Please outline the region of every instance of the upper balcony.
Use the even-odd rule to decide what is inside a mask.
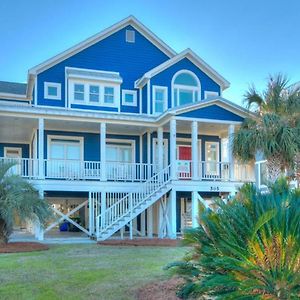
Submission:
[[[158,172],[159,168],[158,164],[132,163],[109,162],[103,163],[99,161],[60,160],[55,160],[49,159],[43,160],[42,165],[38,159],[22,158],[0,158],[1,162],[13,163],[15,165],[11,168],[10,173],[19,175],[25,178],[32,180],[47,179],[54,180],[85,181],[93,180],[98,181],[131,182],[144,182]],[[207,181],[230,182],[253,182],[255,179],[253,166],[244,164],[233,164],[233,168],[229,162],[210,162],[206,161],[198,162],[198,176],[194,177],[192,173],[192,161],[182,160],[176,160],[175,164],[176,172],[175,180],[188,180]],[[234,170],[232,175],[231,170]]]

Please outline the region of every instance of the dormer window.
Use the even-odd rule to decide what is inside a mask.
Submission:
[[[114,107],[118,107],[120,103],[120,84],[123,82],[119,74],[120,73],[103,71],[72,68],[66,68],[66,72],[68,76],[68,95],[70,104],[76,104],[94,106]]]
[[[193,72],[187,70],[183,70],[178,72],[173,76],[172,82],[173,100],[173,107],[175,107],[192,103],[200,100],[201,95],[200,82],[198,78]]]
[[[135,41],[135,31],[133,30],[126,30],[126,42],[130,43],[134,43]]]

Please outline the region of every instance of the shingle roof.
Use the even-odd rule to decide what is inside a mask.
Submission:
[[[8,82],[4,81],[0,81],[0,93],[5,93],[22,95],[26,95],[27,84],[25,83]]]

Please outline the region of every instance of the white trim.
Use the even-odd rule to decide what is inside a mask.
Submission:
[[[230,86],[230,83],[222,76],[204,61],[196,54],[190,49],[188,48],[170,59],[149,71],[144,74],[140,79],[136,81],[136,87],[138,87],[144,85],[147,80],[148,80],[157,74],[163,71],[171,66],[175,64],[184,58],[187,58],[201,70],[209,76],[220,85],[223,90],[224,90]]]
[[[122,89],[122,105],[125,106],[137,106],[137,91],[133,90]],[[133,96],[133,102],[131,103],[126,102],[125,99],[126,94],[129,94]]]
[[[208,90],[204,91],[204,99],[205,99],[213,97],[218,97],[219,95],[219,93],[215,91],[206,91]]]
[[[48,135],[47,138],[47,158],[48,160],[52,159],[50,157],[51,140],[54,139],[58,139],[68,141],[68,140],[79,141],[80,149],[80,158],[82,162],[84,159],[84,137],[80,136],[75,136],[57,135]]]
[[[5,146],[4,149],[4,157],[7,157],[7,151],[17,151],[20,159],[21,157],[22,159],[22,149],[21,147],[17,147]],[[30,152],[29,155],[30,157]]]
[[[152,101],[153,99],[152,106],[152,114],[160,114],[164,113],[167,109],[168,105],[168,88],[167,86],[163,86],[153,85],[152,88]],[[163,102],[163,111],[161,112],[156,112],[155,107],[155,101],[156,103],[155,94],[157,89],[163,90],[164,97]]]
[[[54,65],[83,50],[104,39],[129,25],[133,27],[138,31],[146,38],[162,51],[169,57],[173,57],[177,53],[168,46],[152,32],[141,23],[133,16],[130,16],[93,36],[76,45],[57,55],[34,67],[29,70],[29,74],[37,74],[42,72]]]
[[[70,106],[70,108],[73,103],[75,105],[94,106],[120,108],[120,84],[109,82],[98,81],[86,80],[81,80],[69,79],[68,82],[69,92],[68,90],[68,95]],[[74,97],[74,88],[75,84],[82,85],[84,86],[84,99],[82,100],[75,100]],[[114,89],[114,102],[112,103],[105,103],[104,100],[105,92],[104,92],[106,87],[110,88],[110,87]],[[90,86],[98,86],[99,88],[99,102],[91,102],[90,99]]]
[[[150,115],[151,113],[150,109],[151,105],[150,107],[151,101],[151,81],[149,80],[147,84],[147,114]]]
[[[177,96],[178,98],[179,96],[179,90],[189,90],[193,92],[193,102],[191,103],[199,102],[201,99],[201,83],[199,79],[196,74],[191,71],[186,69],[184,69],[177,71],[173,76],[171,82],[171,107],[173,108],[175,107],[174,91],[174,89],[178,89]],[[178,75],[185,73],[186,73],[190,75],[195,79],[197,83],[197,87],[184,85],[176,84],[174,82]],[[197,92],[198,94],[198,98],[195,97],[195,93]],[[182,105],[180,103],[176,103],[178,104],[176,107],[178,107]],[[178,100],[180,100],[179,97]]]
[[[46,99],[57,100],[61,100],[61,83],[51,82],[44,82],[44,98]],[[58,89],[57,90],[57,94],[56,96],[48,94],[48,88],[51,87]]]
[[[139,113],[142,114],[142,98],[143,100],[142,93],[142,88],[139,88]]]
[[[129,144],[131,145],[132,153],[132,162],[130,163],[136,163],[136,145],[135,140],[127,139],[110,138],[106,138],[106,153],[107,151],[107,147],[109,143],[114,143],[112,144],[117,146],[124,147],[129,147],[126,145],[123,144]],[[106,162],[110,162],[112,161],[108,161],[106,157]]]

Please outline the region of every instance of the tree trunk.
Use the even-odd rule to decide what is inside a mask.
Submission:
[[[283,175],[282,171],[283,167],[282,159],[281,159],[280,155],[275,155],[277,154],[267,158],[267,178],[270,183],[274,183],[281,175]]]
[[[0,219],[0,245],[4,243],[5,244],[9,243],[8,242],[11,231],[8,227],[6,222],[1,218]]]

